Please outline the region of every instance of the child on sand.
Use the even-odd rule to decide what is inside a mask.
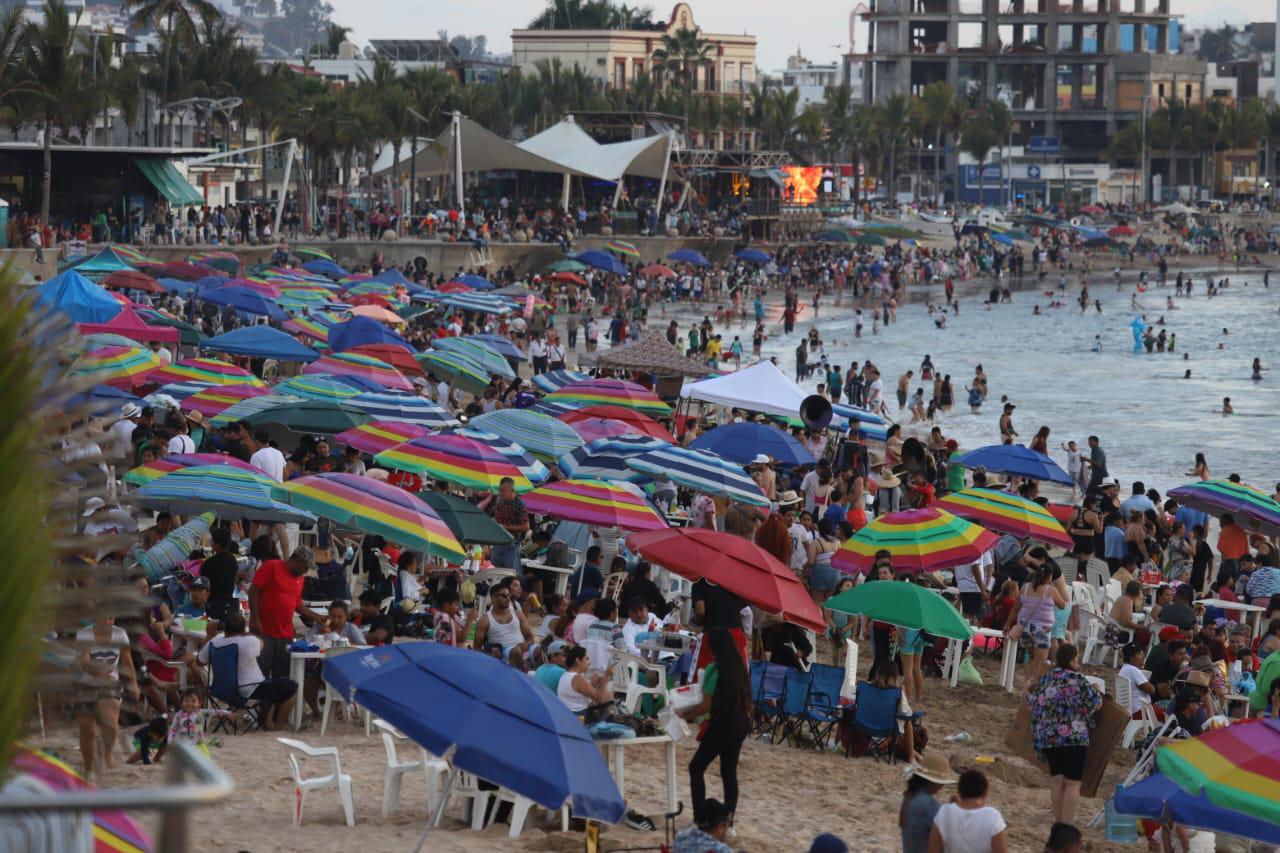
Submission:
[[[168,722],[164,716],[156,716],[147,725],[136,730],[133,736],[134,752],[127,758],[127,763],[132,764],[140,763],[147,765],[160,762],[167,749]]]
[[[209,753],[205,727],[206,720],[210,718],[231,718],[242,721],[246,716],[246,711],[236,712],[201,707],[202,701],[201,691],[193,686],[182,691],[180,698],[181,705],[180,710],[174,713],[169,724],[167,742],[171,744],[181,740],[193,744],[207,755]]]

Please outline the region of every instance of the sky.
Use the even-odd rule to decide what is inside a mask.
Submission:
[[[812,61],[833,61],[848,48],[848,18],[857,1],[834,2],[823,0],[689,0],[696,21],[706,32],[721,34],[746,32],[758,36],[757,64],[767,72],[785,67],[786,58],[798,49]],[[339,24],[354,28],[353,39],[359,45],[376,38],[433,38],[442,28],[451,34],[486,35],[492,53],[510,53],[510,30],[523,27],[548,5],[548,0],[430,0],[406,3],[401,0],[330,0],[335,9],[333,18]],[[1226,5],[1203,0],[1173,0],[1173,13],[1182,15],[1185,28],[1275,20],[1276,3],[1271,0],[1236,0]],[[658,20],[667,18],[676,0],[630,0],[629,5],[652,7]],[[861,47],[864,30],[858,32]]]

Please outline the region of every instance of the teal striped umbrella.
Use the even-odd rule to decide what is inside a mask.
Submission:
[[[356,388],[346,383],[321,375],[312,375],[308,376],[297,376],[283,382],[276,386],[275,393],[317,400],[344,401],[358,396],[361,392]]]
[[[463,391],[477,395],[482,394],[490,383],[490,378],[484,368],[466,356],[456,353],[432,350],[415,356],[425,371]]]
[[[243,400],[228,407],[210,419],[210,426],[217,428],[221,428],[237,421],[246,419],[251,416],[276,407],[290,403],[302,402],[303,398],[293,396],[285,394],[270,394]]]
[[[490,412],[475,417],[469,422],[473,428],[489,432],[516,443],[549,464],[583,446],[584,441],[572,428],[548,415],[526,409],[504,409]]]
[[[573,383],[589,380],[590,375],[576,371],[566,370],[555,370],[533,376],[532,381],[539,389],[546,393],[551,393]]]
[[[168,511],[179,515],[192,515],[212,510],[224,519],[250,519],[268,522],[302,522],[315,520],[314,514],[274,499],[273,490],[278,484],[266,475],[228,466],[195,466],[172,471],[138,488],[131,497],[133,501],[144,508]]]
[[[479,341],[454,337],[444,337],[433,340],[431,345],[434,350],[457,353],[464,356],[477,364],[487,373],[508,380],[516,379],[516,374],[505,357],[489,346]]]

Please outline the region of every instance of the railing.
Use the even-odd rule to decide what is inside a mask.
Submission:
[[[160,831],[154,848],[165,853],[180,853],[187,850],[190,831],[188,810],[193,807],[211,805],[229,797],[235,788],[232,780],[206,756],[189,744],[178,742],[173,745],[164,787],[120,789],[96,789],[47,795],[15,794],[0,798],[0,823],[13,813],[88,812],[96,810],[153,810],[162,812]],[[187,782],[188,770],[194,778],[194,782]]]

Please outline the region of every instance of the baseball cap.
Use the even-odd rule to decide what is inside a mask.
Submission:
[[[587,602],[597,600],[601,597],[599,591],[593,588],[584,588],[579,593],[576,600],[576,604],[580,607]]]
[[[1171,640],[1184,639],[1185,635],[1181,630],[1173,626],[1167,626],[1161,630],[1158,636],[1161,642],[1165,642]]]
[[[557,640],[549,644],[547,651],[548,656],[564,652],[568,649],[568,645],[565,641]]]
[[[104,499],[95,496],[88,499],[85,506],[82,516],[85,517],[91,516],[94,512],[105,507],[106,503]]]
[[[211,587],[209,580],[203,577],[198,577],[193,579],[190,585],[190,589],[210,589]]]

